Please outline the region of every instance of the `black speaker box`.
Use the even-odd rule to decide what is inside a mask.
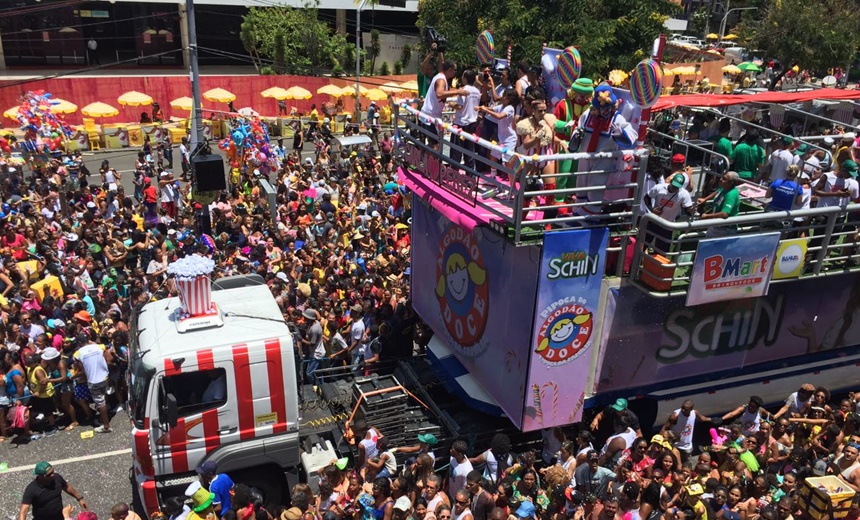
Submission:
[[[196,190],[200,192],[226,190],[227,188],[223,157],[217,154],[210,154],[208,155],[198,155],[192,158],[192,169],[194,176]]]

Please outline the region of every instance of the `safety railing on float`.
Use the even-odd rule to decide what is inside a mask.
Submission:
[[[780,232],[780,243],[805,239],[805,256],[794,261],[803,263],[797,275],[789,279],[771,281],[776,283],[817,276],[841,274],[847,271],[860,271],[860,260],[855,223],[860,216],[860,203],[793,211],[754,212],[724,219],[693,220],[670,222],[655,214],[646,214],[639,220],[637,246],[632,262],[630,280],[645,291],[656,296],[669,296],[685,294],[690,284],[699,242],[703,239],[721,236],[754,236]]]
[[[397,135],[398,153],[406,168],[458,200],[474,215],[487,220],[488,226],[505,235],[517,245],[541,242],[543,234],[573,227],[609,227],[614,231],[631,229],[638,213],[640,194],[648,158],[647,149],[589,153],[584,152],[526,156],[467,132],[441,119],[436,119],[406,105],[393,105],[394,116],[400,129]],[[567,161],[589,161],[603,168],[579,171],[566,165]],[[552,183],[571,186],[552,188]]]

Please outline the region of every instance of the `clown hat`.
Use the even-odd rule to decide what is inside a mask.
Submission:
[[[571,85],[570,89],[574,94],[583,95],[590,95],[594,93],[594,85],[592,80],[588,78],[579,78]]]
[[[196,514],[204,511],[211,506],[215,498],[214,494],[205,489],[199,481],[194,481],[185,491],[185,495],[191,498],[192,504],[192,509]]]
[[[618,100],[610,85],[606,83],[603,83],[596,87],[594,91],[594,96],[591,104],[595,107],[610,105],[614,106]]]

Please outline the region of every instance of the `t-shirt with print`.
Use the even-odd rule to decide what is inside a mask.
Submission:
[[[693,203],[690,193],[686,189],[682,188],[678,189],[674,194],[669,191],[670,184],[658,184],[649,191],[649,196],[652,200],[653,208],[660,210],[659,214],[663,218],[669,221],[675,221],[680,213],[682,208],[686,209],[692,207]]]

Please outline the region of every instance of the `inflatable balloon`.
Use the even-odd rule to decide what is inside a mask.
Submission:
[[[662,68],[659,63],[652,59],[642,61],[637,65],[631,73],[630,82],[631,97],[634,103],[641,108],[649,108],[654,105],[659,98],[662,90],[663,77]]]
[[[559,81],[566,90],[579,78],[582,66],[580,53],[575,47],[571,46],[564,49],[558,57],[558,61],[556,70]]]
[[[478,36],[476,44],[476,54],[479,64],[492,64],[494,57],[494,42],[492,34],[488,31],[485,30]]]

